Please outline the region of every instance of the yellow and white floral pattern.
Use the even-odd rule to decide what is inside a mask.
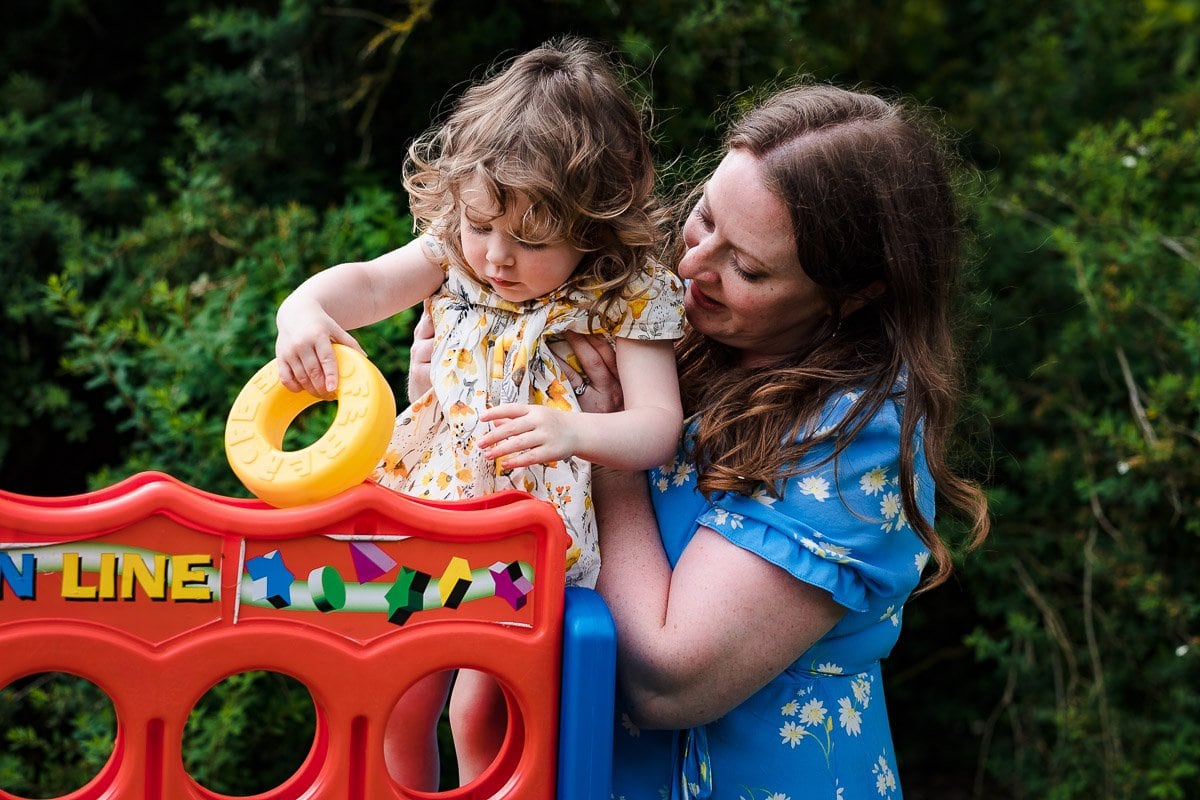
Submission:
[[[482,456],[475,442],[488,429],[478,416],[488,406],[511,402],[539,404],[576,412],[579,404],[550,347],[566,346],[560,335],[569,331],[643,340],[678,339],[683,329],[682,283],[671,271],[651,262],[625,290],[625,300],[604,319],[590,320],[584,306],[594,295],[582,289],[566,289],[523,303],[510,303],[446,262],[447,277],[430,306],[436,337],[431,370],[432,389],[398,416],[390,444],[373,477],[380,484],[407,494],[436,499],[468,499],[503,489],[520,489],[555,505],[574,544],[568,554],[568,585],[594,586],[600,560],[590,486],[590,465],[577,457],[503,472]],[[430,252],[444,253],[439,241],[427,238]]]

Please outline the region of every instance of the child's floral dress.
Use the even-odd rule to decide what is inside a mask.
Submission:
[[[432,299],[431,312],[436,334],[431,369],[432,389],[398,416],[391,441],[373,477],[382,485],[407,494],[438,499],[465,499],[504,489],[520,489],[555,505],[574,544],[567,555],[567,585],[595,586],[600,560],[591,494],[589,462],[576,458],[502,471],[483,456],[474,442],[490,428],[477,417],[485,408],[503,403],[532,403],[578,412],[579,404],[550,347],[564,332],[595,333],[639,340],[677,339],[683,333],[683,284],[671,271],[650,261],[625,291],[625,300],[604,319],[589,320],[584,305],[592,296],[579,289],[565,289],[522,303],[510,303],[445,261],[446,280]],[[427,241],[430,252],[444,253],[441,243],[431,237]]]

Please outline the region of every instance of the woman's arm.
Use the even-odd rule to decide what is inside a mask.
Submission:
[[[618,683],[634,723],[646,728],[684,728],[712,721],[738,705],[781,672],[835,625],[845,611],[827,592],[799,580],[753,553],[743,550],[706,527],[698,530],[672,571],[664,553],[643,473],[599,469],[594,472],[593,487],[604,560],[597,588],[611,609],[618,633]]]
[[[675,451],[682,424],[682,418],[672,341],[643,341],[618,338],[615,344],[615,361],[624,397],[624,408],[610,413],[574,413],[539,405],[507,404],[488,409],[479,418],[496,423],[495,429],[478,440],[488,458],[502,458],[505,469],[552,461],[573,455],[600,465],[623,469],[642,469],[668,462]]]
[[[398,249],[366,262],[350,262],[331,267],[311,277],[294,290],[281,304],[276,317],[278,331],[276,349],[280,379],[284,386],[293,391],[305,390],[320,396],[329,396],[337,387],[337,365],[330,342],[337,342],[362,350],[347,331],[377,322],[416,304],[436,290],[444,276],[440,267],[426,252],[419,238]]]

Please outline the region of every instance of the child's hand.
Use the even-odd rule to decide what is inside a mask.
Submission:
[[[338,384],[338,366],[331,342],[337,342],[363,352],[361,346],[316,303],[303,303],[290,298],[280,308],[277,317],[276,359],[280,380],[284,387],[294,392],[303,390],[323,398],[332,398]]]
[[[479,417],[482,421],[495,423],[493,430],[478,439],[478,444],[488,459],[500,459],[502,468],[509,469],[564,459],[575,454],[578,446],[577,431],[572,419],[577,414],[543,406],[509,403],[486,409]]]

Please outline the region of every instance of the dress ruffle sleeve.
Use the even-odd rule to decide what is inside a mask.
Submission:
[[[641,273],[630,282],[621,298],[609,312],[609,320],[604,326],[603,332],[615,337],[642,340],[676,339],[682,336],[684,327],[684,289],[682,281],[670,270],[650,260]]]
[[[884,598],[906,595],[916,586],[928,555],[914,535],[900,503],[899,472],[899,421],[894,403],[887,403],[836,460],[815,467],[789,479],[778,497],[762,491],[747,495],[725,492],[715,494],[696,522],[783,569],[799,579],[829,591],[836,602],[853,611],[863,612]],[[932,518],[933,485],[919,485],[917,494],[922,513]],[[847,410],[851,400],[844,398],[833,404],[825,422],[831,422]],[[819,464],[829,449],[809,455],[812,464]]]

